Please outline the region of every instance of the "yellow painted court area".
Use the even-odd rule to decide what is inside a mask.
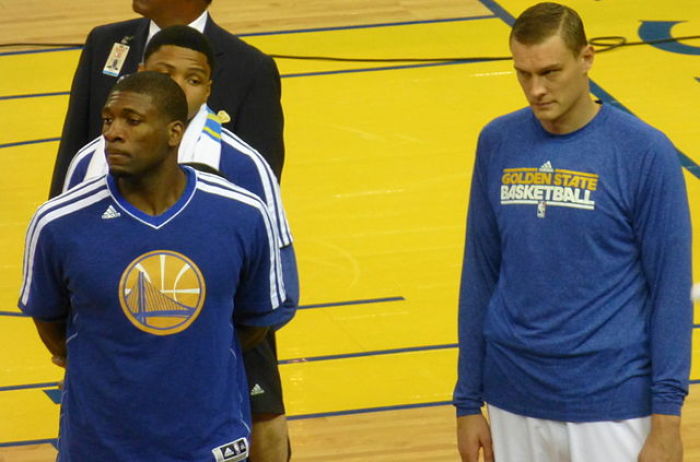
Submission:
[[[278,59],[282,76],[287,155],[282,183],[283,198],[294,236],[302,287],[302,306],[321,305],[299,310],[293,322],[279,333],[280,360],[294,360],[281,366],[288,412],[292,416],[449,401],[456,374],[456,310],[468,194],[476,138],[482,126],[495,117],[524,106],[524,100],[509,61],[437,64],[331,62]],[[68,91],[80,51],[72,50],[0,56],[0,156],[6,169],[0,179],[0,299],[0,365],[0,443],[50,439],[57,435],[58,408],[40,387],[26,389],[21,386],[56,382],[60,377],[28,319],[14,316],[20,283],[24,233],[31,214],[46,197],[58,142],[28,142],[59,137],[68,95],[5,98]],[[451,21],[245,37],[247,41],[268,53],[371,58],[456,58],[507,56],[508,23],[488,6],[494,2],[484,1],[477,18]],[[700,133],[697,110],[700,105],[700,54],[686,54],[646,45],[621,48],[598,55],[590,77],[612,98],[638,116],[665,132],[696,167],[700,162]],[[642,21],[683,21],[670,29],[674,36],[699,35],[700,5],[697,1],[577,0],[566,3],[581,12],[589,37],[622,36],[637,42]],[[700,167],[685,172],[695,231],[695,281],[700,279]],[[515,17],[532,2],[500,0],[496,4]],[[700,332],[695,332],[692,379],[700,382]],[[700,52],[700,39],[681,43]]]

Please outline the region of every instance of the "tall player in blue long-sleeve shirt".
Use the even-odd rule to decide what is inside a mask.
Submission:
[[[680,462],[679,414],[687,389],[692,318],[690,298],[690,227],[686,192],[676,150],[663,134],[628,114],[590,99],[588,73],[594,59],[579,17],[572,9],[548,2],[526,10],[514,24],[510,43],[517,75],[530,106],[492,121],[480,134],[472,182],[459,307],[459,376],[454,396],[457,409],[459,446],[463,461],[476,461],[481,448],[487,461],[510,462],[608,461],[621,462],[666,460]],[[489,403],[490,427],[480,413],[483,402]]]

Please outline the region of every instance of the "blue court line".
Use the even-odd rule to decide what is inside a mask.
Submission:
[[[28,317],[28,316],[21,312],[5,311],[0,311],[0,316],[20,317]]]
[[[311,357],[279,360],[277,364],[284,365],[295,364],[309,362],[333,360],[353,358],[404,353],[430,351],[456,348],[459,344],[454,344],[432,345],[400,348],[353,353],[317,356]]]
[[[25,54],[35,54],[40,53],[55,52],[75,50],[81,50],[84,46],[77,46],[73,47],[66,47],[54,48],[31,50],[18,51],[4,52],[0,52],[0,57],[5,56]]]
[[[46,93],[28,94],[18,95],[0,96],[0,101],[5,100],[19,99],[26,98],[44,97],[53,96],[61,96],[68,95],[71,93],[68,91],[63,91],[59,92],[52,92]]]
[[[0,149],[25,145],[43,143],[56,141],[60,141],[60,136],[55,138],[49,138],[33,140],[16,142],[3,144],[0,144]]]
[[[381,303],[388,302],[399,301],[403,301],[406,299],[400,295],[395,297],[390,297],[358,300],[317,304],[303,305],[299,305],[297,309],[305,309],[320,308],[340,306],[363,304]]]
[[[491,19],[498,18],[494,15],[481,15],[475,16],[437,19],[408,21],[381,23],[343,26],[336,26],[300,29],[287,30],[264,32],[255,32],[251,33],[237,34],[238,37],[266,36],[303,33],[348,30],[400,26],[413,25],[432,24],[478,20]]]
[[[46,382],[48,383],[26,384],[20,385],[6,386],[0,387],[0,392],[9,391],[13,391],[30,389],[45,388],[57,387],[59,382]]]
[[[319,413],[292,415],[287,416],[287,420],[298,420],[322,417],[328,417],[348,415],[377,412],[401,410],[418,408],[444,406],[445,405],[451,405],[453,401],[441,401],[435,402],[409,404],[366,408],[347,410]]]
[[[58,405],[61,404],[62,396],[62,390],[56,387],[57,388],[45,389],[43,390],[46,395],[51,399],[53,403]]]
[[[56,437],[51,439],[43,439],[22,441],[8,442],[0,442],[0,448],[5,447],[26,446],[30,445],[47,444],[52,444],[55,448],[57,443]]]
[[[631,111],[596,83],[590,80],[591,90],[593,94],[605,103],[611,104],[628,113],[634,115]],[[516,19],[494,0],[479,0],[482,4],[507,24],[512,27]],[[700,166],[689,157],[679,150],[677,150],[681,165],[700,180]]]
[[[508,25],[512,27],[516,19],[502,7],[494,0],[479,0],[483,5]]]
[[[399,65],[376,67],[359,68],[334,70],[330,71],[322,71],[288,74],[281,75],[281,78],[289,78],[306,77],[321,76],[339,74],[359,73],[364,72],[372,72],[421,68],[452,65],[466,64],[482,62],[488,62],[493,60],[486,58],[475,58],[473,59],[457,60],[416,64]]]

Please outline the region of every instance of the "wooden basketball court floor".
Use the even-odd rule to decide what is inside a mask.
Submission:
[[[276,59],[282,75],[287,153],[282,192],[295,236],[301,276],[302,306],[293,322],[279,333],[280,357],[295,457],[299,461],[334,461],[457,460],[454,439],[454,413],[449,403],[456,374],[456,306],[470,172],[477,133],[490,119],[525,105],[509,61],[413,62],[340,62]],[[0,461],[44,461],[53,459],[59,408],[55,401],[60,371],[52,365],[29,320],[16,309],[24,231],[34,210],[45,198],[79,49],[0,48],[0,159],[4,168],[0,185]],[[213,18],[269,54],[378,58],[472,58],[508,55],[507,36],[512,19],[532,2],[520,0],[330,0],[233,2],[213,1]],[[681,152],[695,227],[700,230],[700,133],[697,109],[700,105],[700,40],[628,47],[599,54],[591,75],[597,97],[623,107],[667,133]],[[93,25],[134,17],[127,0],[61,2],[57,0],[0,0],[0,42],[81,42]],[[565,2],[582,13],[590,37],[625,36],[629,42],[699,34],[700,4],[694,0],[574,0]],[[692,385],[684,416],[686,460],[700,460],[700,385]],[[692,383],[700,383],[700,336],[695,329]],[[695,246],[694,265],[700,269],[700,247]]]

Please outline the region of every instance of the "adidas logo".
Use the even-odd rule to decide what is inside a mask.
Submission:
[[[256,383],[250,392],[250,396],[255,396],[260,395],[265,393],[265,391],[260,385]]]
[[[105,220],[117,218],[121,216],[121,214],[114,209],[113,205],[109,205],[109,207],[105,210],[101,216],[102,219]]]
[[[236,440],[213,449],[211,450],[216,462],[241,462],[247,459],[249,451],[248,450],[248,444],[247,439],[244,437]]]
[[[540,166],[538,170],[541,172],[552,173],[554,172],[554,170],[552,166],[550,161],[548,161],[541,166]]]

